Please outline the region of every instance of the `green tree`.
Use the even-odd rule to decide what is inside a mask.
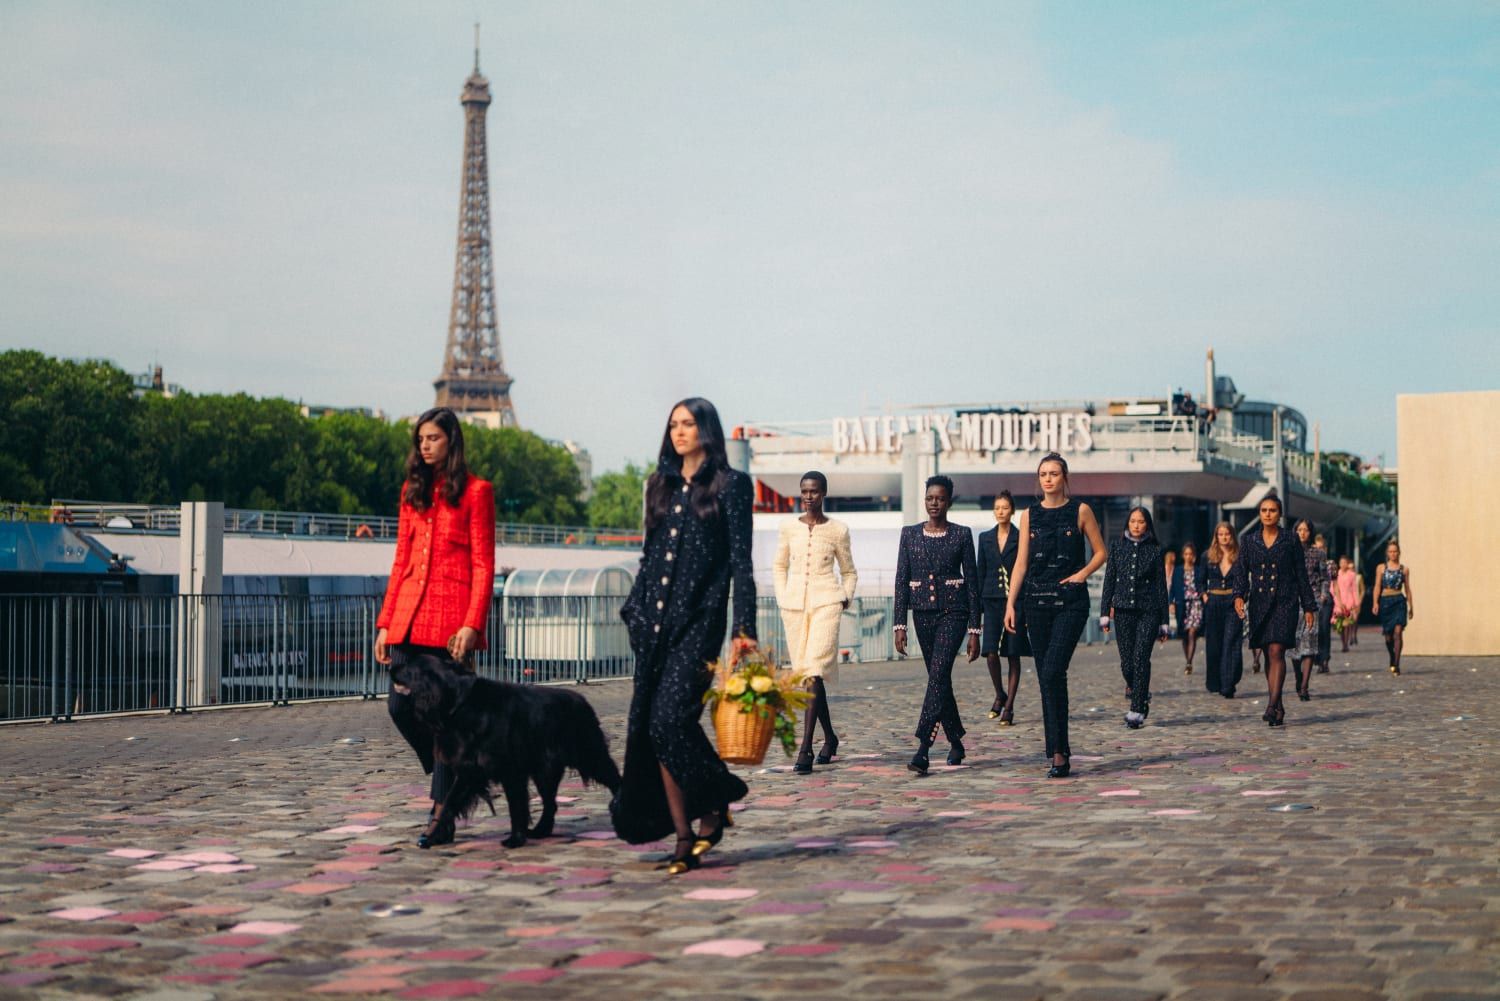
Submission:
[[[622,471],[605,473],[595,479],[593,494],[588,503],[588,522],[590,526],[602,528],[626,528],[638,530],[643,527],[643,491],[648,472],[646,467],[628,463]]]
[[[471,426],[464,429],[466,460],[473,473],[493,481],[495,490],[498,520],[534,524],[578,524],[583,520],[582,485],[576,464],[567,449],[549,443],[533,433],[512,428],[493,429]]]
[[[36,504],[57,497],[85,499],[111,499],[132,495],[135,486],[133,433],[138,406],[130,377],[116,366],[99,360],[74,361],[54,359],[35,351],[12,350],[0,354],[0,497]]]

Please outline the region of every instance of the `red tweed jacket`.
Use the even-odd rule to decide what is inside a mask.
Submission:
[[[493,485],[487,481],[471,475],[458,505],[450,506],[438,487],[433,504],[424,512],[401,502],[396,553],[377,627],[386,629],[389,642],[443,647],[460,628],[469,626],[480,632],[480,647],[484,648],[487,619],[493,590],[496,529]]]

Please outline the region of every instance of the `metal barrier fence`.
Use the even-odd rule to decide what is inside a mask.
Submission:
[[[373,641],[379,596],[106,595],[0,595],[0,720],[67,720],[86,715],[154,710],[178,712],[214,705],[258,704],[382,695],[388,690],[386,669],[373,659]],[[489,646],[475,657],[481,676],[520,683],[585,682],[632,676],[634,660],[619,612],[624,596],[496,597],[490,612]],[[891,598],[860,598],[853,601],[841,624],[840,659],[852,662],[894,658]],[[787,645],[774,599],[764,596],[757,601],[757,632],[783,660]]]
[[[355,515],[225,508],[223,530],[228,534],[288,536],[313,536],[343,539],[391,540],[396,537],[399,519],[393,516]],[[181,505],[128,504],[56,498],[49,506],[7,504],[0,513],[10,520],[55,520],[82,528],[174,534],[180,531]],[[497,522],[496,544],[552,546],[581,546],[638,549],[644,540],[640,529]]]

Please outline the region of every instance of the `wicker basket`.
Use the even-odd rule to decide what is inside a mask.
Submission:
[[[719,701],[713,713],[718,753],[724,762],[734,764],[757,765],[763,762],[774,731],[775,715],[761,716],[760,711],[741,712],[742,704],[726,698]]]

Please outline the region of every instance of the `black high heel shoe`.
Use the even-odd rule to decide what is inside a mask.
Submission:
[[[951,743],[950,750],[946,759],[946,763],[951,766],[957,766],[962,763],[966,755],[964,746],[960,739],[954,739]]]
[[[907,766],[908,770],[920,775],[927,775],[929,768],[928,748],[923,745],[914,755]]]
[[[1284,727],[1285,710],[1279,699],[1274,706],[1269,712],[1271,717],[1268,721],[1268,725],[1273,728]]]
[[[988,715],[989,719],[996,719],[1000,717],[1005,709],[1006,701],[1003,696],[997,696],[993,702]]]
[[[428,828],[418,837],[417,846],[422,849],[427,849],[450,844],[454,841],[455,833],[455,822],[451,817],[444,821],[429,823]]]
[[[706,835],[701,833],[693,842],[691,852],[695,858],[699,858],[721,842],[726,830],[734,825],[727,807],[726,807],[714,813],[718,823],[712,832]]]
[[[676,838],[674,853],[668,863],[666,870],[668,874],[673,876],[682,874],[699,867],[701,863],[699,856],[694,854],[695,840],[692,836]]]
[[[997,725],[1003,727],[1009,727],[1013,726],[1013,706],[1009,703],[1007,703],[1001,714]]]
[[[835,734],[831,739],[827,739],[822,746],[815,760],[817,764],[825,765],[830,764],[838,752],[840,741]]]
[[[795,760],[792,771],[796,774],[808,774],[812,773],[814,759],[811,751],[804,751],[799,753]]]
[[[1053,764],[1047,773],[1047,778],[1051,779],[1064,778],[1070,776],[1070,760],[1065,760],[1062,765]]]

